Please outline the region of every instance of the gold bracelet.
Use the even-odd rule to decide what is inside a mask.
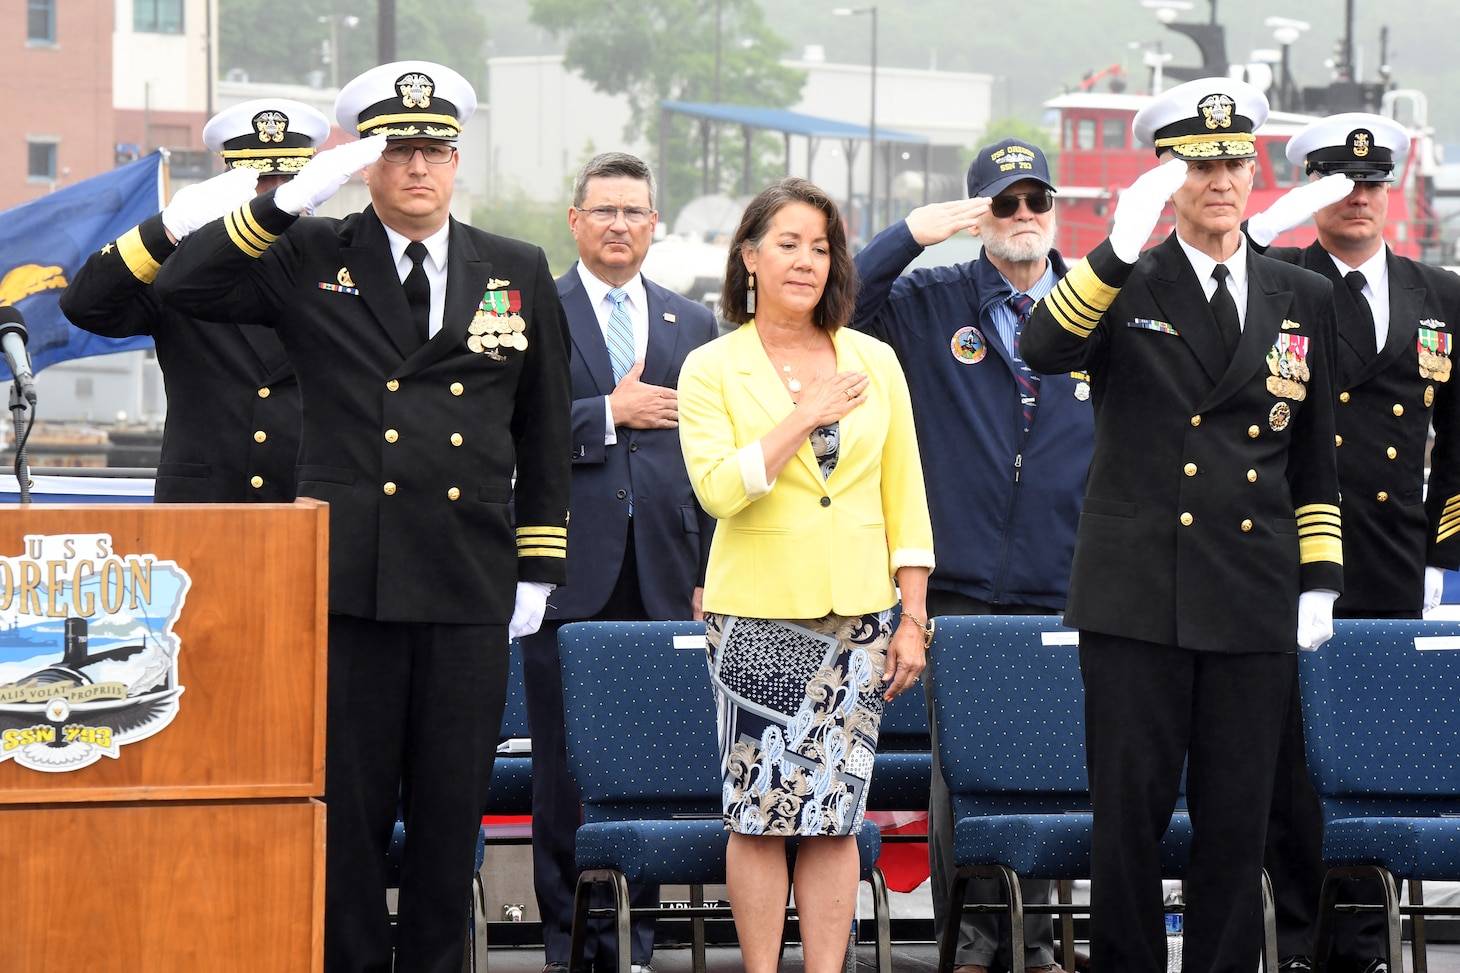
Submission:
[[[926,623],[919,617],[907,611],[902,611],[900,616],[912,619],[923,632],[925,648],[929,648],[934,635],[935,627],[935,619],[930,618]]]

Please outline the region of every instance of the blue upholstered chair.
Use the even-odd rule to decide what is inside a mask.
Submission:
[[[914,686],[887,704],[880,725],[874,776],[868,791],[868,808],[872,810],[927,810],[929,803],[929,791],[932,768],[931,745],[925,697],[920,686]],[[926,840],[922,835],[915,840]]]
[[[1086,772],[1083,685],[1078,666],[1077,632],[1062,627],[1057,616],[985,616],[940,617],[931,648],[931,665],[941,767],[951,792],[954,816],[954,877],[950,887],[949,921],[940,948],[940,973],[952,973],[961,911],[1005,913],[1009,919],[1012,956],[1024,956],[1023,914],[1051,913],[1061,916],[1060,933],[1067,968],[1073,968],[1073,914],[1088,914],[1088,909],[1067,904],[1025,904],[1020,893],[1019,876],[1060,881],[1090,876],[1092,819]],[[1173,817],[1160,847],[1164,873],[1171,878],[1184,878],[1191,837],[1190,817],[1179,811]],[[1270,890],[1264,878],[1265,960],[1268,970],[1276,970],[1276,937]],[[964,903],[970,879],[994,879],[1003,887],[1000,902]]]
[[[1460,908],[1423,905],[1423,880],[1460,881],[1460,624],[1414,620],[1338,620],[1334,638],[1316,653],[1302,653],[1299,666],[1308,765],[1326,817],[1322,855],[1330,868],[1323,886],[1314,950],[1321,966],[1327,954],[1335,911],[1362,911],[1339,903],[1343,877],[1377,877],[1384,889],[1390,970],[1402,970],[1401,917],[1412,916],[1414,968],[1424,969],[1423,915],[1460,915]],[[1399,904],[1395,879],[1410,881],[1410,904]]]
[[[531,753],[508,753],[499,751],[494,763],[490,790],[485,815],[531,815]],[[510,661],[506,701],[500,736],[502,741],[526,738],[530,736],[525,703],[525,694],[520,643],[514,640],[510,645]]]
[[[569,624],[559,630],[569,762],[584,805],[584,823],[577,832],[576,857],[580,874],[575,903],[570,969],[581,967],[592,886],[605,883],[614,890],[613,914],[617,924],[619,973],[630,973],[628,882],[688,885],[696,890],[695,901],[702,901],[702,886],[725,882],[727,834],[721,821],[721,787],[714,701],[706,665],[703,622],[592,622]],[[881,848],[878,828],[868,821],[858,839],[862,879],[873,883],[879,971],[891,973],[890,929],[885,886],[875,864]],[[694,970],[705,970],[703,919],[729,916],[723,907],[697,905],[687,908],[634,910],[634,914],[692,919],[694,931]]]

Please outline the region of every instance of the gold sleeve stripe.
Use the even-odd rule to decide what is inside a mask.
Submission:
[[[1460,512],[1452,511],[1447,511],[1442,513],[1440,520],[1440,527],[1443,528],[1460,522]]]
[[[540,537],[519,537],[516,542],[519,549],[528,546],[545,546],[561,548],[566,548],[566,537],[538,536]]]
[[[541,537],[545,538],[558,537],[567,537],[567,527],[541,526],[533,526],[531,527],[520,527],[516,529],[516,534],[519,539],[526,537]]]
[[[1048,295],[1046,300],[1056,321],[1066,330],[1080,338],[1087,338],[1092,332],[1098,322],[1098,316],[1092,319],[1076,310],[1069,301],[1074,297],[1058,287]]]
[[[1460,511],[1460,495],[1456,495],[1447,500],[1443,509],[1444,514],[1449,514],[1453,512]]]
[[[230,238],[239,249],[249,256],[256,258],[262,256],[273,239],[272,235],[262,239],[251,232],[242,216],[247,210],[246,206],[227,214],[224,218],[225,226]]]
[[[1087,260],[1082,259],[1061,282],[1072,289],[1079,299],[1097,315],[1101,315],[1113,303],[1119,292],[1118,288],[1110,286],[1100,279]]]
[[[116,244],[118,254],[137,280],[147,284],[152,283],[160,269],[160,264],[151,254],[142,241],[140,228],[134,227],[117,239]]]
[[[544,548],[519,548],[518,553],[519,558],[526,557],[539,557],[566,558],[566,549]]]
[[[1340,514],[1340,509],[1338,505],[1317,503],[1302,506],[1296,509],[1295,515],[1299,522],[1300,526],[1307,520],[1317,517],[1328,518],[1335,524],[1339,524]]]
[[[1342,547],[1341,540],[1335,536],[1320,535],[1300,536],[1300,563],[1307,564],[1318,562],[1329,562],[1342,565]]]
[[[1437,543],[1445,541],[1460,532],[1460,523],[1453,526],[1441,526],[1438,531],[1436,538]]]
[[[273,243],[277,239],[278,234],[269,232],[259,223],[250,206],[246,204],[236,211],[242,226],[246,227],[248,232],[265,246]]]

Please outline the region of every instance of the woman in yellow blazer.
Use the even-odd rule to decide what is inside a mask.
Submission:
[[[704,590],[708,660],[717,702],[728,845],[727,887],[747,973],[773,973],[777,965],[788,886],[784,837],[800,835],[794,882],[807,973],[839,971],[856,905],[858,858],[854,836],[862,825],[883,703],[913,685],[923,667],[930,632],[924,603],[933,545],[907,386],[894,352],[876,339],[844,328],[854,306],[856,277],[835,203],[812,183],[792,177],[765,190],[747,207],[730,250],[721,313],[742,327],[688,355],[679,383],[679,435],[691,481],[704,508],[718,519]]]

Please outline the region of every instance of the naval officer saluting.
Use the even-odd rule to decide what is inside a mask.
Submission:
[[[454,973],[460,969],[475,842],[499,732],[508,670],[508,638],[537,629],[551,585],[563,583],[570,470],[570,394],[567,324],[544,254],[539,248],[462,225],[449,216],[460,128],[475,107],[475,92],[457,72],[433,62],[405,61],[375,67],[343,87],[336,104],[337,121],[364,138],[317,155],[293,181],[189,236],[154,284],[165,301],[189,313],[274,325],[299,373],[304,402],[298,492],[331,504],[325,962],[327,971],[391,971],[391,936],[385,905],[385,854],[399,800],[407,832],[401,867],[396,973]],[[343,220],[303,217],[362,167],[373,205]]]
[[[1090,372],[1096,439],[1077,536],[1066,622],[1080,630],[1088,770],[1093,810],[1091,956],[1094,969],[1154,973],[1166,968],[1159,846],[1185,779],[1193,835],[1186,883],[1185,968],[1209,973],[1248,973],[1262,948],[1259,895],[1265,828],[1285,707],[1296,675],[1296,648],[1315,648],[1332,634],[1332,604],[1343,582],[1332,390],[1333,297],[1327,279],[1252,252],[1239,227],[1255,173],[1253,131],[1267,118],[1267,99],[1253,86],[1223,77],[1182,83],[1156,98],[1133,119],[1134,135],[1165,161],[1121,194],[1110,236],[1067,274],[1030,317],[1020,346],[1030,366],[1041,372]],[[1177,229],[1163,243],[1141,253],[1169,197],[1174,205]]]
[[[202,327],[191,317],[163,306],[150,286],[161,265],[171,257],[178,241],[197,228],[292,178],[329,136],[329,120],[315,108],[289,99],[261,99],[241,103],[214,116],[203,129],[203,142],[230,167],[224,174],[177,191],[166,208],[90,256],[61,296],[61,310],[78,328],[107,337],[152,336],[165,385],[168,411],[154,489],[156,502],[292,502],[300,425],[299,387],[291,364],[274,330],[245,324]]]

